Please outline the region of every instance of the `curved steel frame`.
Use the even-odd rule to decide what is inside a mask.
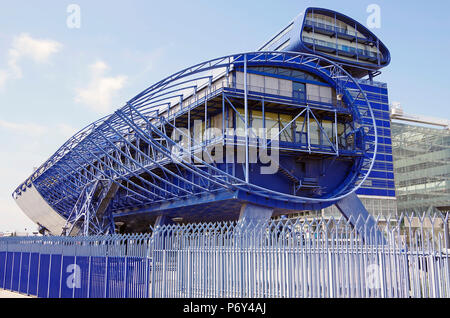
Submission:
[[[29,178],[14,191],[13,196],[17,197],[33,183],[49,204],[59,213],[68,219],[68,223],[75,221],[75,215],[80,218],[79,200],[82,195],[92,191],[93,185],[101,180],[108,180],[118,188],[126,191],[127,196],[123,198],[124,207],[145,206],[151,203],[173,199],[181,199],[202,193],[226,189],[232,191],[241,190],[273,200],[278,200],[303,203],[308,202],[335,202],[356,191],[364,182],[372,169],[377,151],[377,135],[376,122],[368,99],[356,80],[339,65],[325,58],[310,54],[289,52],[253,52],[222,57],[199,64],[181,71],[153,85],[132,99],[123,107],[110,116],[101,119],[82,130],[70,139]],[[237,67],[243,67],[246,74],[247,67],[256,65],[289,67],[308,71],[320,76],[331,84],[349,107],[353,116],[356,130],[363,131],[363,137],[374,136],[373,140],[364,137],[364,151],[354,170],[341,188],[325,197],[320,198],[300,197],[267,189],[231,175],[200,158],[195,158],[197,162],[201,162],[203,169],[186,160],[173,161],[172,148],[178,145],[165,131],[166,127],[177,129],[176,124],[172,124],[181,113],[188,112],[213,96],[224,93],[223,87],[214,91],[214,80],[218,74],[227,74]],[[194,96],[192,105],[183,105],[183,99],[187,96]],[[195,176],[195,181],[184,177],[181,170],[188,171]],[[246,100],[252,97],[246,84],[243,93]],[[196,93],[202,88],[206,88],[205,96],[199,98]],[[101,230],[96,230],[95,233],[105,233],[110,226],[106,226]],[[141,177],[143,172],[148,174],[152,180],[147,180]],[[167,164],[175,164],[175,172],[168,168]],[[248,134],[246,140],[246,151],[248,156]],[[153,169],[161,171],[163,176],[156,174]],[[370,123],[362,118],[371,118]],[[142,144],[146,145],[147,149],[142,149]]]
[[[325,57],[352,69],[359,69],[374,72],[389,65],[391,61],[391,55],[385,44],[370,30],[362,24],[346,15],[339,12],[324,8],[310,7],[306,9],[291,22],[288,27],[283,28],[281,32],[279,32],[270,40],[265,43],[261,50],[267,50],[276,49],[284,43],[290,43],[284,51],[290,51],[303,52]],[[308,13],[321,14],[331,17],[336,21],[339,20],[353,27],[359,32],[363,34],[369,42],[373,43],[379,49],[383,57],[377,56],[378,61],[377,65],[369,64],[359,60],[358,62],[354,61],[350,63],[345,59],[336,54],[329,54],[316,50],[315,48],[311,49],[306,46],[303,37],[304,28],[308,25],[314,31],[316,27],[315,24],[307,21],[307,17]],[[336,25],[324,26],[317,26],[335,34],[342,34],[342,30]],[[354,34],[345,33],[346,36],[352,36],[357,44],[358,38],[356,31]],[[356,50],[355,54],[358,55],[360,53]],[[288,28],[292,28],[288,32],[287,31]]]

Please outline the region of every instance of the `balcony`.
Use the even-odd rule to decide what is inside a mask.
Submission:
[[[325,35],[332,36],[336,34],[338,32],[337,28],[336,26],[321,22],[319,22],[307,19],[305,22],[304,30],[309,31],[314,30],[316,34],[317,33],[323,34]],[[342,29],[338,31],[345,31],[347,30]]]
[[[315,39],[305,36],[302,41],[310,48],[319,50],[326,53],[335,53],[338,55],[376,63],[378,60],[378,54],[375,52],[348,46],[334,43],[326,41]],[[382,58],[381,54],[379,58]]]
[[[357,42],[363,44],[372,46],[376,46],[376,41],[358,36],[358,32],[350,31],[346,28],[339,27],[328,23],[306,19],[304,27],[304,30],[309,32],[313,31],[316,33],[325,35],[330,36],[335,36],[341,39],[347,40],[353,42]]]

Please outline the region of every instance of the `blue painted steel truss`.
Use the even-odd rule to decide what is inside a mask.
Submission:
[[[123,107],[113,114],[90,125],[71,138],[28,179],[14,191],[13,197],[17,197],[33,183],[49,205],[68,220],[65,233],[102,234],[114,231],[114,213],[147,210],[153,204],[189,199],[203,194],[240,191],[252,196],[282,202],[301,204],[333,203],[356,191],[364,182],[372,169],[377,150],[377,130],[372,110],[365,94],[357,82],[339,65],[322,57],[303,53],[281,52],[258,52],[227,56],[202,63],[179,72],[153,85],[132,99]],[[300,141],[295,149],[279,144],[280,150],[315,155],[328,155],[335,159],[344,156],[353,158],[354,162],[351,172],[342,184],[331,192],[322,191],[310,196],[297,195],[298,191],[308,186],[308,180],[296,178],[294,191],[290,193],[277,191],[250,181],[249,154],[252,136],[248,134],[241,140],[233,137],[231,142],[225,131],[225,120],[223,115],[222,134],[215,142],[244,145],[246,154],[246,161],[234,168],[243,170],[243,177],[230,172],[227,167],[198,156],[194,149],[182,147],[172,136],[185,133],[177,120],[186,115],[190,126],[190,117],[211,107],[213,98],[221,101],[215,105],[219,112],[226,113],[225,106],[236,109],[233,103],[238,98],[243,101],[244,115],[239,115],[246,128],[250,128],[247,111],[249,102],[278,103],[296,108],[296,116],[289,126],[300,116],[306,116],[307,120],[302,130],[308,131],[310,123],[317,123],[326,141],[325,145],[313,145],[309,137],[302,145]],[[256,91],[246,83],[241,87],[231,82],[230,75],[238,69],[243,70],[246,78],[248,67],[263,66],[290,68],[312,73],[324,79],[336,92],[339,101],[334,105],[312,101],[300,101],[290,96]],[[345,138],[352,141],[352,148],[342,148],[321,126],[315,114],[325,111],[335,116],[351,116],[350,128],[346,133]],[[174,156],[174,150],[181,150],[190,154],[185,156]],[[200,146],[203,151],[212,144],[210,140]],[[196,144],[192,136],[191,143]]]

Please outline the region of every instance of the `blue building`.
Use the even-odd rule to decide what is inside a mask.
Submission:
[[[389,65],[391,58],[388,49],[376,36],[365,27],[356,21],[340,13],[321,8],[308,8],[285,27],[260,48],[260,51],[291,51],[306,52],[329,58],[343,66],[358,82],[369,100],[376,120],[378,145],[376,159],[372,170],[363,186],[356,192],[368,210],[375,215],[395,216],[397,212],[392,149],[390,110],[387,84],[374,81],[374,77],[380,74],[380,69]],[[341,214],[336,207],[330,207],[325,210],[326,215],[336,215]],[[376,138],[373,134],[369,138]],[[370,117],[364,120],[371,121]]]
[[[240,220],[244,224],[299,212],[337,208],[345,217],[354,221],[359,217],[373,225],[363,203],[368,205],[369,212],[381,212],[389,209],[395,195],[394,189],[388,102],[386,85],[373,82],[373,78],[391,61],[389,51],[377,37],[361,24],[339,13],[325,9],[309,8],[258,51],[222,57],[187,68],[160,81],[134,97],[114,113],[86,127],[70,139],[12,194],[14,199],[29,217],[53,234],[82,235],[111,233],[115,231],[141,232],[156,223]]]

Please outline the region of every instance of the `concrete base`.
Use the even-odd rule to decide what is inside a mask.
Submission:
[[[355,193],[354,193],[337,202],[336,206],[343,215],[363,238],[364,242],[370,244],[385,244],[385,239],[383,235],[378,228],[375,220],[372,215],[368,212],[361,201]]]
[[[169,232],[165,230],[163,232],[161,228],[164,226],[168,226],[174,224],[174,223],[171,219],[166,216],[158,216],[153,227],[153,232],[152,237],[154,241],[155,246],[157,249],[161,249],[165,248],[166,243],[166,239],[170,236]]]
[[[176,223],[169,218],[170,217],[164,216],[158,216],[156,220],[154,225],[154,229],[158,228],[156,227],[161,227],[165,225],[172,225]]]
[[[249,227],[254,226],[261,225],[265,223],[268,223],[273,213],[274,209],[272,208],[264,207],[246,203],[241,207],[239,221],[238,223],[243,227]]]
[[[36,298],[34,297],[22,294],[15,292],[8,291],[3,289],[0,289],[0,298],[6,298],[10,299],[15,298]]]

